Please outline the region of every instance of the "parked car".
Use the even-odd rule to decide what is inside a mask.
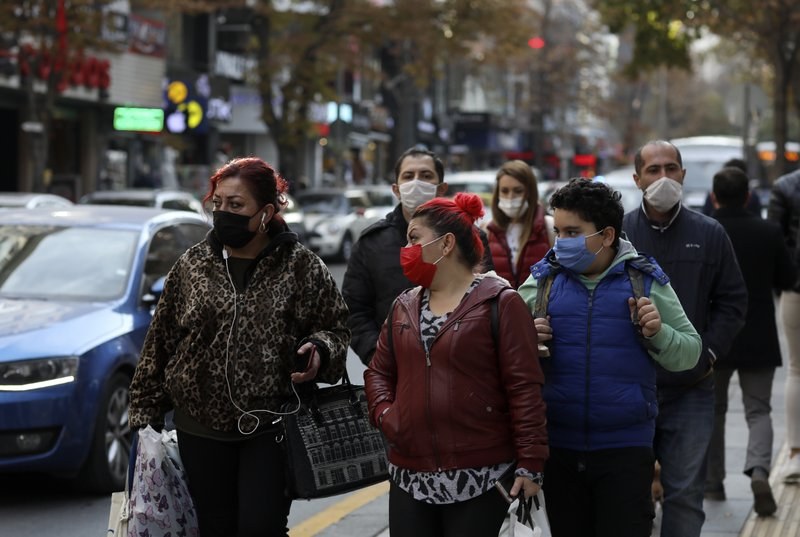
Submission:
[[[122,205],[131,206],[152,207],[195,212],[199,214],[205,214],[202,202],[189,192],[178,190],[146,189],[129,189],[125,190],[106,190],[96,191],[83,196],[79,201],[80,204]]]
[[[0,405],[0,472],[40,472],[77,477],[80,485],[99,492],[122,490],[127,470],[131,435],[128,421],[129,385],[164,277],[182,252],[203,239],[209,228],[204,218],[194,212],[157,210],[148,208],[77,205],[57,210],[34,209],[0,211]]]
[[[296,194],[297,201],[304,212],[308,239],[308,246],[321,257],[347,261],[352,251],[352,246],[366,227],[379,220],[393,210],[396,201],[389,185],[372,185],[342,189],[320,189],[306,190]]]
[[[695,136],[697,137],[679,138],[670,140],[681,152],[683,166],[686,171],[683,184],[683,203],[694,210],[702,211],[708,193],[712,190],[713,176],[722,168],[724,163],[733,158],[743,158],[744,152],[742,138],[733,136]]]
[[[480,196],[487,211],[490,210],[492,199],[496,181],[497,170],[484,170],[482,171],[472,171],[456,172],[449,174],[445,174],[445,181],[448,185],[447,196],[451,197],[460,192],[474,193]]]
[[[66,198],[54,194],[21,192],[0,192],[0,208],[48,208],[69,207],[73,205],[72,201]]]
[[[281,213],[290,230],[297,234],[301,243],[307,245],[307,231],[305,223],[305,214],[295,198],[288,194],[284,194],[287,204]]]
[[[537,181],[537,185],[539,193],[539,202],[545,209],[548,214],[552,214],[552,211],[549,205],[550,198],[554,192],[569,183],[568,181],[554,180],[548,180],[546,181]]]
[[[639,208],[642,202],[643,193],[636,184],[633,178],[635,170],[633,165],[621,167],[604,174],[596,176],[594,180],[606,183],[621,194],[621,202],[626,213],[632,210]]]

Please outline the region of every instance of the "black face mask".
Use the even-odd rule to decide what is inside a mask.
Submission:
[[[256,232],[248,230],[248,225],[253,216],[242,215],[224,211],[213,211],[213,217],[214,231],[217,237],[223,244],[232,248],[241,248],[248,244],[255,237]]]

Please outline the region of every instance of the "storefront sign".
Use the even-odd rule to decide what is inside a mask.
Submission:
[[[208,128],[208,123],[206,115],[208,98],[202,95],[207,95],[205,85],[201,83],[202,76],[193,85],[181,80],[172,80],[167,85],[165,93],[165,102],[166,130],[175,134],[188,133],[204,134]]]
[[[164,57],[166,50],[166,29],[164,23],[145,18],[134,14],[130,14],[129,19],[129,50],[135,53],[158,57]]]
[[[114,130],[121,131],[156,132],[162,132],[164,125],[164,112],[162,109],[152,108],[116,107],[114,111],[114,115],[113,124]]]

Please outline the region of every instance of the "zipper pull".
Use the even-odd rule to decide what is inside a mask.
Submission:
[[[455,323],[454,327],[454,331],[458,331],[459,327],[461,321],[459,320]]]
[[[426,363],[429,368],[431,365],[430,354],[428,350],[426,350]]]

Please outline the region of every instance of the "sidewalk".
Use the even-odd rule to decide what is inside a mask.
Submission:
[[[746,424],[738,375],[734,375],[731,381],[729,391],[729,407],[726,419],[726,470],[727,476],[724,483],[727,497],[726,501],[704,501],[706,521],[703,527],[702,537],[748,537],[752,536],[771,537],[772,533],[761,533],[761,529],[776,522],[786,514],[797,509],[798,504],[782,493],[784,489],[780,478],[785,457],[785,384],[788,367],[784,366],[776,369],[773,385],[772,402],[772,413],[774,434],[773,447],[773,462],[770,480],[778,508],[776,516],[760,518],[752,511],[753,499],[749,478],[742,473],[746,453],[748,432]],[[758,526],[759,532],[748,534],[749,528]]]
[[[742,474],[747,442],[747,429],[741,397],[741,392],[737,374],[731,379],[729,397],[729,408],[726,421],[726,464],[727,476],[724,483],[728,500],[720,502],[705,501],[706,520],[701,537],[800,537],[800,486],[794,485],[784,486],[780,479],[782,467],[787,456],[785,441],[785,381],[787,370],[786,365],[776,370],[772,396],[774,437],[773,449],[774,455],[772,472],[770,478],[778,509],[775,516],[763,518],[756,516],[752,509],[753,500],[748,477]],[[318,534],[318,537],[389,537],[388,524],[388,493],[350,514]],[[657,513],[656,527],[652,535],[657,536],[659,517]]]

